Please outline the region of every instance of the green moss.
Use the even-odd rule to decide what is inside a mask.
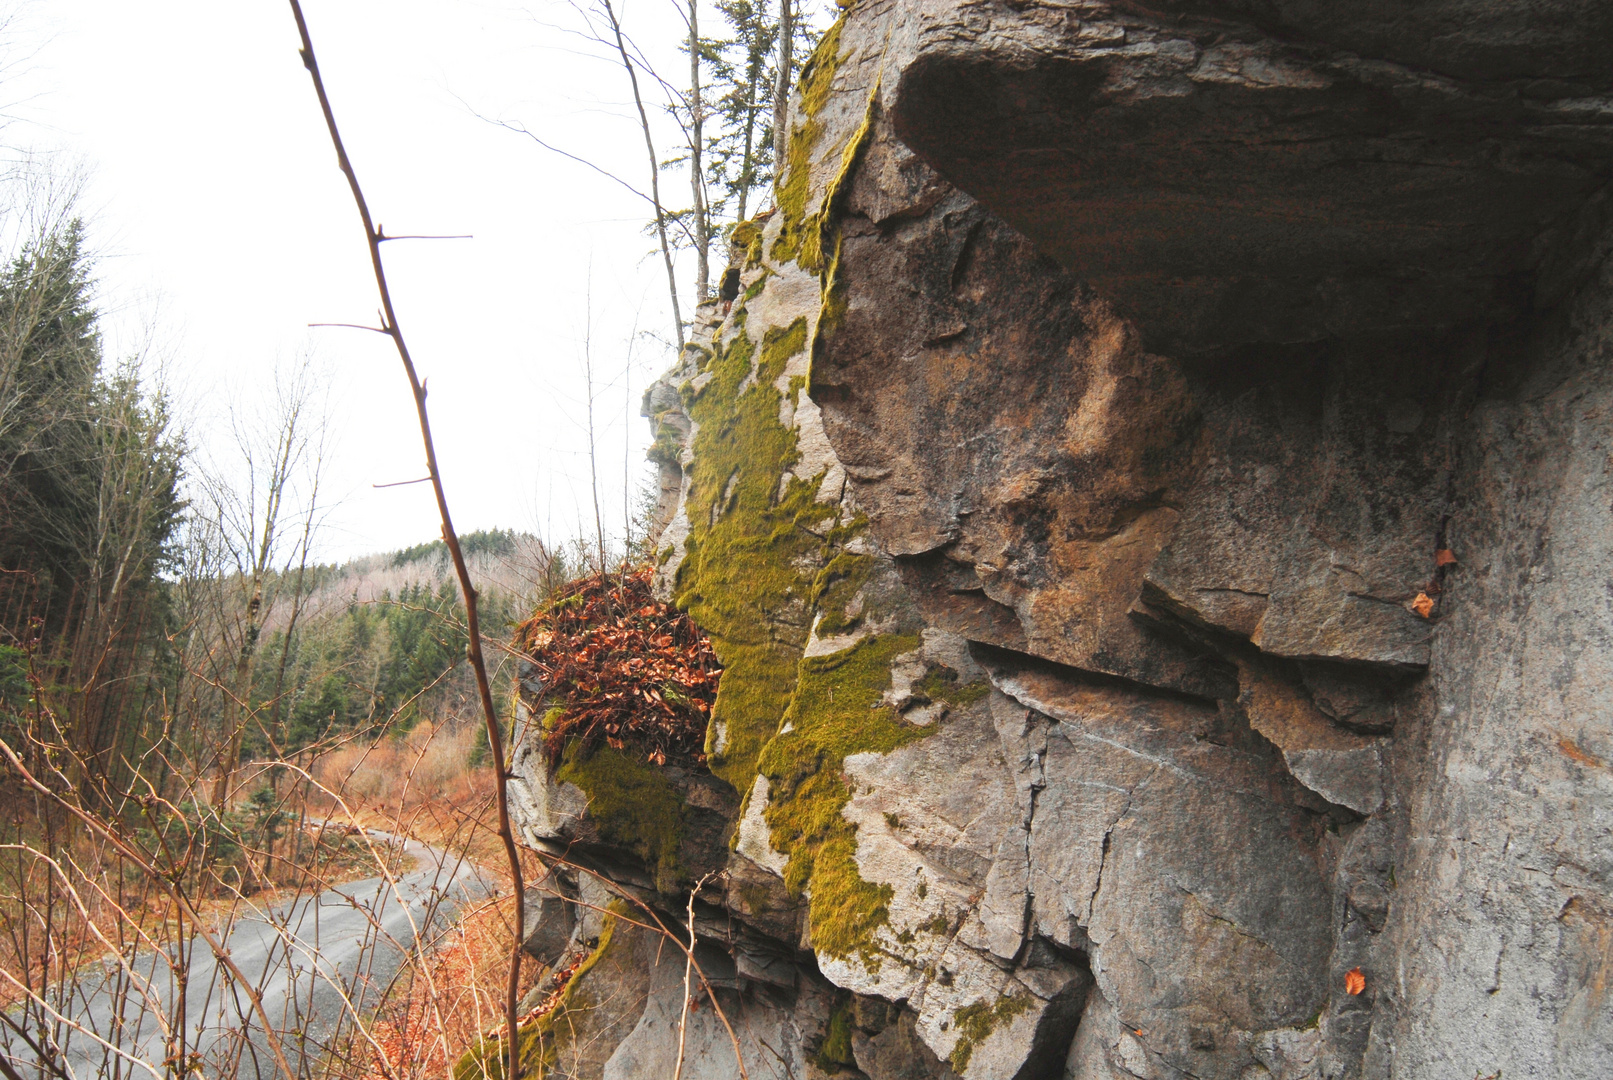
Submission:
[[[762,230],[761,225],[753,219],[739,222],[734,226],[729,238],[731,245],[738,247],[747,247],[761,236]]]
[[[684,835],[683,803],[674,787],[657,768],[603,744],[586,756],[578,743],[568,744],[555,778],[575,784],[589,799],[589,815],[604,841],[636,852],[654,871],[658,890],[675,892],[683,875],[678,851]]]
[[[810,890],[809,915],[813,948],[836,958],[856,953],[871,967],[879,963],[872,941],[873,930],[887,923],[891,888],[862,880],[855,863],[855,829],[841,814],[851,795],[842,777],[843,762],[849,754],[870,751],[887,753],[928,733],[901,720],[893,709],[879,702],[890,685],[891,659],[918,646],[916,633],[865,638],[850,648],[831,655],[802,659],[796,692],[784,719],[789,730],[771,740],[759,762],[770,783],[770,802],[765,814],[773,846],[788,857],[785,882],[792,891]]]
[[[662,464],[676,465],[680,463],[682,446],[681,433],[671,425],[658,423],[655,438],[645,455],[650,461]]]
[[[815,609],[821,613],[816,631],[821,638],[849,633],[861,622],[863,613],[853,616],[848,614],[847,608],[851,600],[864,585],[873,566],[873,560],[870,556],[840,551],[823,567],[814,580],[812,593]]]
[[[761,914],[770,910],[772,905],[770,892],[766,887],[753,883],[741,882],[736,887],[742,901],[747,911],[753,914]]]
[[[771,328],[764,334],[761,361],[757,369],[757,379],[772,385],[782,375],[790,358],[802,352],[806,345],[807,319],[803,315],[784,328]]]
[[[855,1065],[851,1044],[851,1035],[853,1004],[850,995],[844,995],[836,1002],[831,1011],[824,1040],[817,1056],[817,1064],[826,1072],[836,1072],[841,1068]]]
[[[828,559],[822,532],[838,510],[815,500],[821,478],[784,478],[799,459],[796,432],[780,423],[781,393],[774,384],[790,359],[805,347],[806,323],[802,318],[786,328],[766,333],[759,353],[748,333],[741,331],[710,363],[711,381],[691,397],[690,414],[697,424],[686,509],[691,528],[675,585],[675,599],[709,635],[725,670],[713,710],[706,748],[714,773],[747,792],[763,745],[776,732],[795,685],[797,664],[810,627],[803,614],[813,600],[814,568]]]
[[[936,665],[929,670],[923,679],[914,685],[913,689],[931,702],[942,702],[958,708],[971,705],[983,699],[989,692],[989,683],[983,679],[960,685],[958,673],[953,669],[944,665]]]
[[[763,230],[760,224],[752,219],[735,225],[731,238],[732,245],[745,248],[745,264],[747,268],[755,268],[761,264],[763,251]],[[747,290],[746,299],[752,298],[755,294],[754,290],[759,291],[758,283]]]
[[[568,1020],[585,1006],[578,1000],[581,984],[588,974],[605,956],[612,945],[617,918],[625,910],[622,900],[612,900],[603,916],[601,932],[597,944],[570,979],[555,1006],[518,1029],[517,1038],[519,1049],[518,1066],[522,1080],[537,1080],[552,1070],[557,1060],[560,1046],[576,1027]],[[453,1067],[453,1080],[505,1080],[507,1060],[504,1034],[479,1039]]]
[[[801,120],[791,130],[776,200],[779,211],[783,216],[780,233],[769,254],[777,262],[796,260],[803,268],[814,271],[821,269],[821,246],[818,234],[819,214],[807,212],[811,189],[811,167],[813,155],[825,129],[819,115],[827,103],[840,62],[839,45],[844,19],[831,26],[804,67],[801,78],[801,104],[797,114]]]
[[[999,1026],[1027,1010],[1032,1003],[1029,994],[1021,994],[999,999],[993,1006],[979,1001],[954,1012],[954,1025],[959,1037],[949,1058],[953,1070],[961,1075],[966,1070],[974,1048]]]

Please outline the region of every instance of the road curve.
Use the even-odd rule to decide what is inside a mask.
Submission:
[[[286,1059],[299,1077],[316,1073],[330,1039],[349,1030],[353,1012],[368,1014],[411,950],[445,924],[453,909],[468,898],[487,895],[492,887],[469,863],[423,843],[371,830],[369,836],[380,844],[400,844],[416,865],[392,885],[382,876],[344,884],[236,919],[223,941],[232,962],[257,990]],[[10,1023],[0,1028],[0,1053],[22,1077],[125,1078],[163,1078],[184,1071],[165,1066],[171,1049],[166,1030],[182,1010],[187,1060],[207,1076],[265,1080],[282,1074],[249,996],[197,936],[184,945],[191,958],[181,1011],[179,986],[167,957],[153,951],[136,955],[126,969],[111,960],[81,975],[65,999],[10,1014],[29,1034],[25,1040]]]

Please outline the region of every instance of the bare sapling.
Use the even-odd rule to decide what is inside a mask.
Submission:
[[[376,225],[340,135],[299,0],[289,0],[301,41],[300,55],[310,75],[338,161],[338,165],[347,180],[363,226],[381,304],[382,326],[377,329],[393,341],[414,399],[430,481],[439,512],[443,540],[449,552],[465,605],[468,638],[468,657],[474,673],[495,772],[499,836],[504,846],[514,894],[513,916],[514,931],[505,1005],[507,1076],[512,1080],[520,1076],[518,1010],[524,908],[522,865],[509,814],[507,785],[509,778],[502,727],[494,703],[481,645],[477,596],[452,520],[432,437],[426,402],[426,390],[418,375],[394,309],[381,254],[382,234]]]
[[[667,276],[678,350],[681,355],[685,340],[671,247],[666,228],[667,218],[660,195],[659,186],[660,163],[655,150],[652,132],[638,80],[636,68],[624,37],[620,22],[610,0],[599,0],[610,24],[614,47],[627,73],[647,152],[657,233]]]

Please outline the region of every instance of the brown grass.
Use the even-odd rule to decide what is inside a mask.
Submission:
[[[426,957],[414,963],[400,993],[380,1011],[369,1028],[370,1040],[359,1046],[345,1075],[361,1080],[386,1080],[444,1075],[484,1034],[499,1027],[503,1020],[502,1006],[512,945],[513,895],[474,906],[439,938]],[[540,973],[538,965],[530,961],[523,965],[522,994],[528,992]]]
[[[499,865],[503,852],[496,835],[495,782],[492,768],[468,764],[477,740],[476,725],[422,722],[402,738],[388,738],[369,745],[352,745],[323,756],[312,771],[317,784],[308,797],[308,815],[389,831],[457,852],[506,880],[508,869]],[[339,800],[325,792],[339,793]]]

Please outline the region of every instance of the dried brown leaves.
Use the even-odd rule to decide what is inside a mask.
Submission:
[[[652,569],[644,567],[617,575],[597,574],[571,583],[517,631],[517,645],[532,662],[541,681],[541,696],[528,702],[544,720],[544,744],[551,765],[557,764],[566,745],[576,739],[590,744],[602,740],[619,750],[629,741],[652,762],[663,765],[670,754],[704,761],[701,749],[721,670],[711,644],[686,615],[655,599],[651,590]]]

